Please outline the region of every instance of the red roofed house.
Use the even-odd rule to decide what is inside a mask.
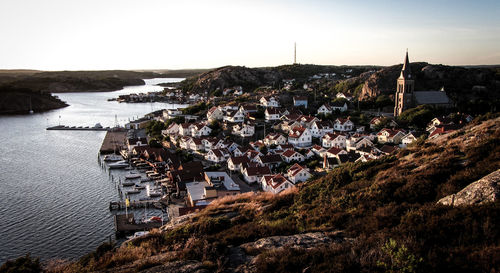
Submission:
[[[348,119],[338,118],[335,121],[334,128],[335,130],[340,131],[350,131],[354,129],[354,125],[353,122]]]
[[[287,150],[281,154],[282,157],[284,161],[285,161],[288,163],[295,161],[301,162],[305,160],[305,157],[301,154],[293,150]]]
[[[283,176],[281,174],[278,174],[274,175],[266,175],[261,178],[260,182],[263,190],[267,192],[271,192],[272,193],[277,194],[286,189],[294,187],[294,185]]]
[[[264,167],[260,166],[256,166],[254,167],[248,167],[244,168],[242,173],[245,181],[248,183],[254,183],[258,181],[265,175],[271,175],[271,171],[269,167],[265,166]]]
[[[250,163],[250,159],[246,156],[240,156],[236,157],[229,157],[231,158],[227,161],[228,169],[232,171],[241,171],[242,165],[242,164],[247,163],[247,164]]]
[[[322,146],[326,148],[334,147],[341,148],[345,148],[346,146],[346,136],[342,134],[333,133],[329,133],[322,137]]]
[[[401,140],[405,135],[405,132],[402,130],[396,130],[384,128],[385,129],[383,129],[377,133],[377,138],[378,142],[382,144],[387,143],[392,143],[399,144]]]
[[[287,174],[286,175],[290,181],[294,184],[308,180],[311,176],[311,175],[307,168],[305,168],[296,163],[287,170]]]
[[[312,142],[312,135],[309,129],[302,127],[295,127],[290,131],[288,139],[289,144],[291,144],[297,147],[306,147],[311,146]]]

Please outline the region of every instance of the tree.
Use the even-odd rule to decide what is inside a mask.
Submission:
[[[403,245],[398,246],[397,242],[391,238],[388,240],[382,248],[383,253],[388,257],[387,261],[378,261],[376,265],[381,266],[388,272],[391,273],[399,272],[410,273],[417,272],[419,264],[424,260],[409,252],[408,248]]]

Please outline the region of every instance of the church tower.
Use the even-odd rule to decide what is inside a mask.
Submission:
[[[408,51],[406,51],[406,55],[400,75],[397,81],[397,88],[395,96],[395,100],[394,115],[396,117],[400,115],[404,111],[412,107],[413,107],[413,99],[414,85],[414,81],[412,77],[411,72],[408,55]]]

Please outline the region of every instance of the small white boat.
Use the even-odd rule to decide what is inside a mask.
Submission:
[[[162,195],[162,192],[160,188],[160,190],[153,188],[152,190],[149,185],[146,186],[147,192],[147,196],[150,197],[158,197]]]
[[[140,182],[142,183],[151,181],[151,179],[147,177],[143,178],[142,177]]]
[[[133,172],[128,173],[130,174],[125,175],[125,179],[132,179],[141,178],[141,174]]]
[[[124,169],[126,170],[132,170],[135,168],[131,166],[129,166]]]
[[[119,161],[123,160],[123,157],[119,155],[115,154],[112,154],[104,156],[103,160],[106,161]]]
[[[129,166],[128,162],[126,161],[119,161],[115,163],[108,164],[108,166],[110,169],[114,169],[125,168]]]
[[[126,237],[129,239],[133,239],[139,237],[144,236],[150,233],[147,231],[138,231],[140,232],[135,232],[134,235]]]

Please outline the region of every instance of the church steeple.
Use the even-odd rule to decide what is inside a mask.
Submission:
[[[401,73],[400,77],[406,79],[411,79],[411,68],[409,63],[408,50],[406,50],[406,54],[405,58],[401,72]]]
[[[412,107],[413,105],[413,101],[414,81],[412,77],[411,71],[408,54],[408,50],[406,50],[406,54],[402,69],[399,77],[397,80],[397,88],[395,96],[395,101],[394,116],[399,116],[403,111]]]

